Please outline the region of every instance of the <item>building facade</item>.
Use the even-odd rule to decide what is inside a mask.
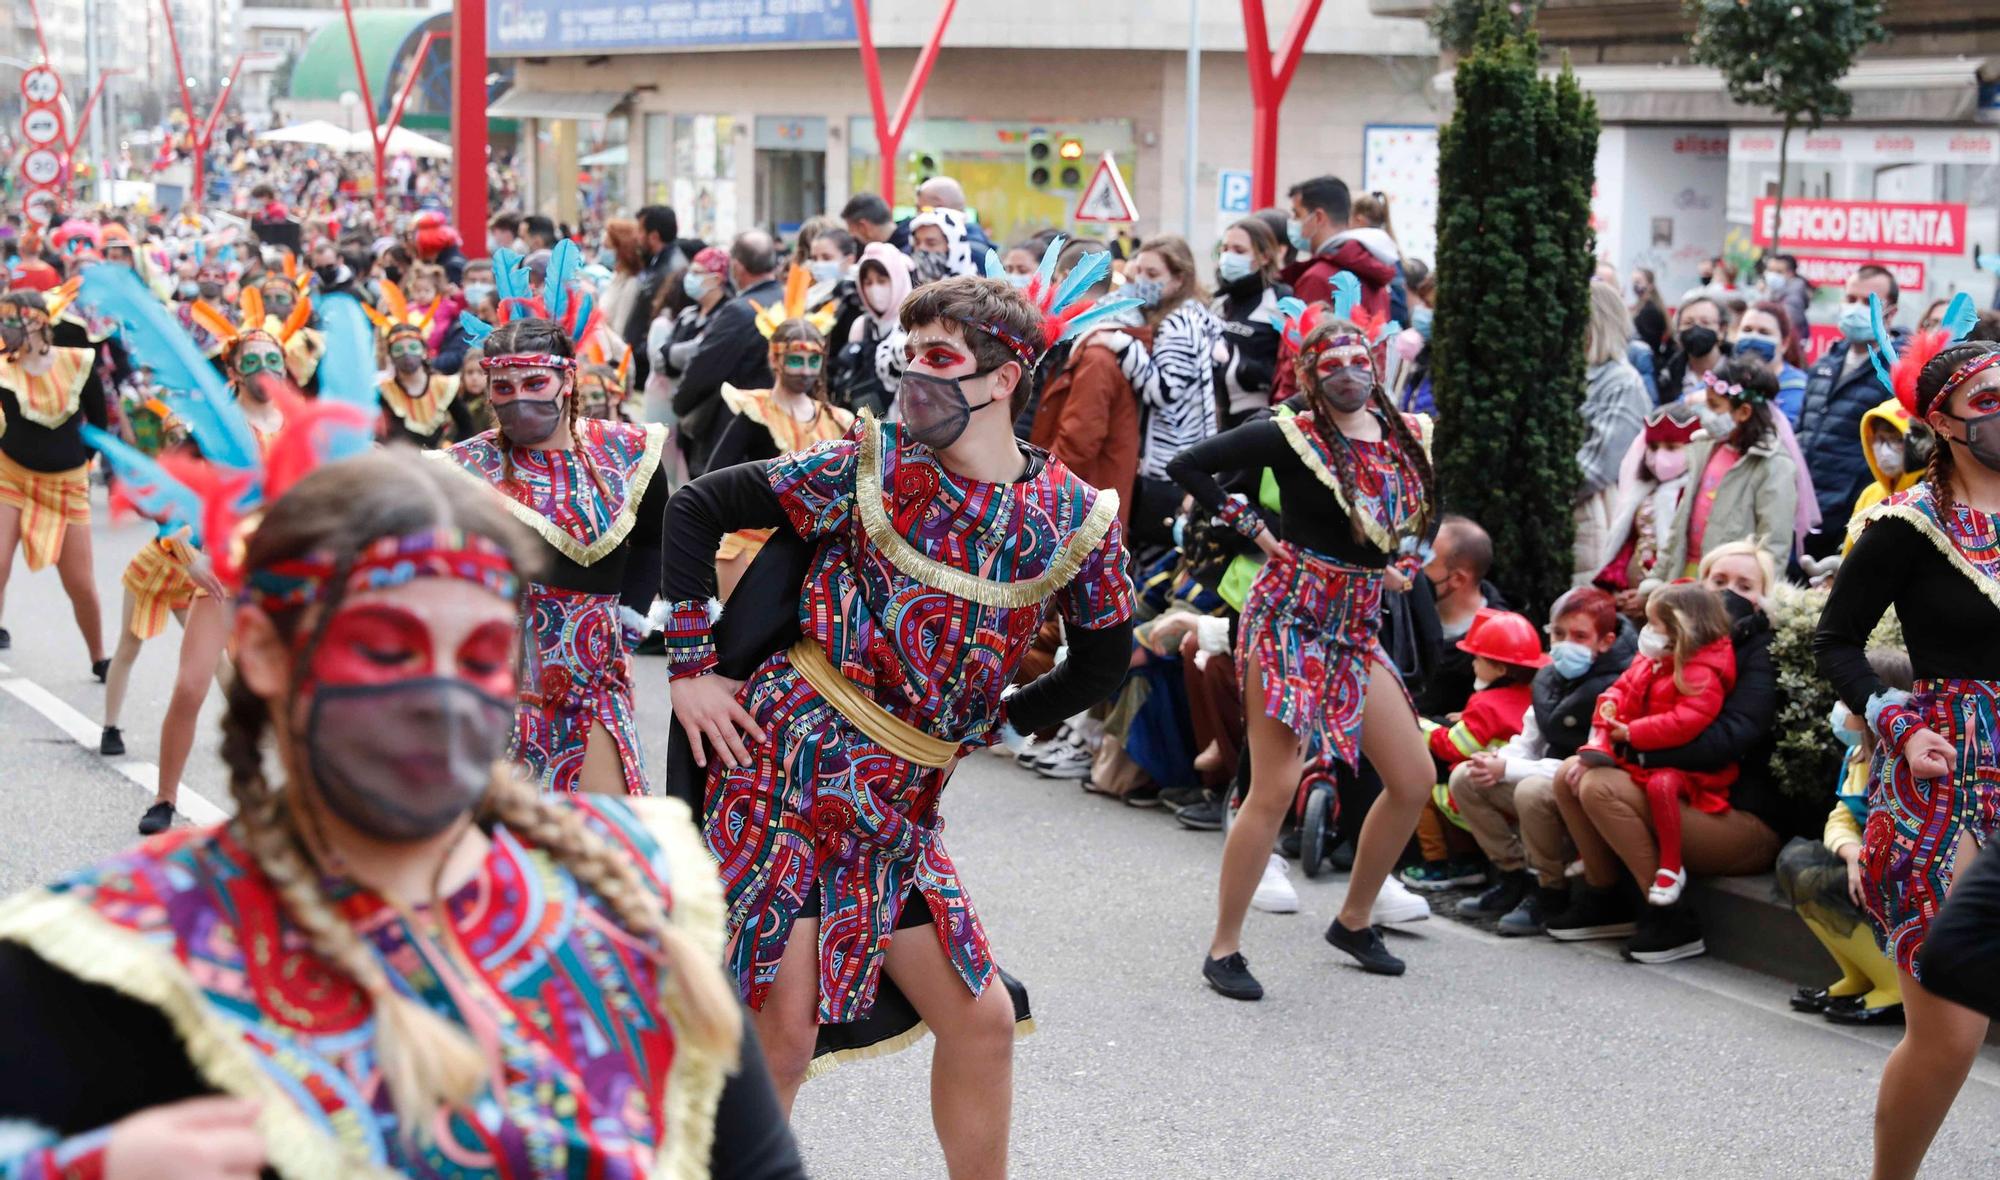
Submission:
[[[675,206],[686,233],[716,241],[752,224],[787,232],[805,217],[884,186],[872,114],[847,0],[666,0],[638,10],[617,0],[492,0],[489,52],[515,65],[515,82],[490,113],[522,119],[528,204],[572,222],[587,202],[618,210],[656,202]],[[1247,213],[1252,109],[1239,5],[1231,0],[1201,0],[1193,214],[1186,191],[1189,6],[1167,0],[1017,0],[1004,6],[959,7],[892,167],[899,203],[929,174],[953,175],[995,241],[1011,241],[1048,226],[1070,226],[1076,202],[1105,152],[1112,153],[1137,207],[1136,234],[1191,231],[1195,250],[1207,250],[1227,221]],[[1284,105],[1279,148],[1280,185],[1329,171],[1359,187],[1368,180],[1370,143],[1399,131],[1431,131],[1437,123],[1434,45],[1421,25],[1374,17],[1363,0],[1327,0]],[[881,5],[872,30],[891,111],[931,28],[936,5]],[[1030,155],[1038,143],[1056,148],[1044,178]],[[1290,7],[1274,5],[1271,41],[1279,40]]]

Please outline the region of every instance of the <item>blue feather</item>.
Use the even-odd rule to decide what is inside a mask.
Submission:
[[[1361,296],[1361,287],[1358,279],[1349,271],[1341,271],[1336,274],[1332,281],[1333,294],[1331,302],[1334,315],[1339,318],[1348,318]]]
[[[1293,296],[1288,296],[1277,300],[1272,317],[1272,324],[1295,346],[1302,342],[1292,323],[1305,313],[1306,305],[1303,300]]]
[[[1007,276],[996,249],[988,248],[984,260],[984,274],[987,278],[1004,280]]]
[[[493,326],[468,311],[461,311],[457,325],[472,346],[479,346],[493,330]]]
[[[1067,340],[1077,337],[1085,329],[1103,319],[1143,305],[1142,301],[1132,297],[1107,295],[1094,303],[1087,309],[1068,321],[1058,339]]]
[[[152,372],[154,384],[179,396],[170,400],[193,431],[204,455],[212,462],[240,471],[257,468],[259,454],[255,439],[220,374],[198,350],[184,328],[132,270],[115,266],[95,266],[85,269],[80,299],[100,315],[119,321],[121,340],[139,364]]]
[[[1949,339],[1954,342],[1964,338],[1978,323],[1978,313],[1969,292],[1959,292],[1948,306],[1941,321],[1941,326],[1949,335]]]
[[[184,485],[150,457],[110,433],[85,423],[80,429],[85,442],[103,455],[122,485],[127,496],[141,512],[159,523],[162,537],[186,528],[189,532],[189,544],[200,547],[200,525],[204,512],[203,502],[198,494]]]
[[[1100,250],[1087,255],[1075,266],[1058,289],[1050,310],[1054,313],[1058,313],[1082,296],[1084,292],[1101,281],[1110,269],[1111,258],[1109,250]]]
[[[1978,255],[1977,262],[1980,267],[2000,275],[2000,253],[1982,253]]]
[[[495,290],[497,298],[502,302],[511,299],[524,299],[529,297],[528,275],[521,255],[511,249],[503,247],[495,250],[492,258]]]
[[[546,268],[543,295],[544,302],[549,312],[549,318],[559,323],[564,321],[569,302],[569,289],[583,265],[580,253],[572,240],[564,239],[555,244]]]
[[[581,333],[588,327],[590,317],[594,309],[594,297],[586,293],[578,295],[578,301],[573,326],[575,332]],[[573,343],[580,345],[582,341],[572,336]]]
[[[375,352],[374,329],[359,301],[350,294],[332,293],[321,297],[316,306],[322,323],[326,353],[319,367],[320,397],[325,400],[342,402],[373,411],[378,404],[375,386]]]
[[[1392,337],[1401,331],[1402,327],[1398,321],[1390,320],[1384,324],[1376,334],[1372,343],[1379,344],[1383,341]]]
[[[1868,354],[1871,365],[1885,387],[1893,389],[1894,384],[1890,366],[1896,356],[1894,340],[1886,328],[1881,301],[1878,295],[1870,293],[1869,303],[1873,341]]]
[[[1048,292],[1052,291],[1053,276],[1061,251],[1066,239],[1063,235],[1057,235],[1050,242],[1038,267],[1035,291]]]

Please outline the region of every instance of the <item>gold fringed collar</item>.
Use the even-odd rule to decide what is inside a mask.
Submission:
[[[1041,604],[1080,573],[1083,563],[1100,545],[1116,518],[1119,502],[1115,491],[1099,490],[1082,523],[1071,534],[1047,569],[1036,577],[1014,582],[1001,582],[982,578],[923,554],[894,527],[885,505],[880,427],[870,411],[863,410],[858,419],[862,427],[856,476],[857,511],[867,536],[899,572],[927,586],[982,605],[998,608],[1019,608]]]
[[[656,423],[644,424],[645,446],[635,471],[631,474],[624,499],[610,523],[592,540],[586,544],[530,506],[501,490],[462,460],[458,452],[466,443],[451,449],[421,451],[426,458],[444,462],[449,469],[498,495],[502,508],[564,556],[580,566],[591,566],[612,552],[624,541],[636,523],[639,504],[658,470],[667,435],[666,426]]]
[[[459,380],[455,375],[428,374],[424,393],[412,396],[393,375],[378,385],[378,394],[384,405],[413,433],[427,437],[437,433],[449,417],[449,411],[459,390]]]
[[[1310,416],[1279,413],[1273,420],[1288,444],[1314,478],[1330,491],[1341,510],[1357,523],[1368,540],[1384,553],[1393,555],[1398,551],[1400,543],[1373,513],[1357,513],[1348,502],[1337,477],[1331,470],[1316,441],[1307,435],[1301,424],[1301,416],[1309,420]],[[1423,415],[1413,415],[1413,428],[1428,456],[1430,452],[1430,419]],[[1385,425],[1385,440],[1393,444],[1393,436],[1387,434]]]
[[[0,361],[0,384],[14,391],[22,418],[53,431],[76,414],[96,357],[95,350],[59,347],[52,349],[51,368],[44,374],[32,374],[14,361]]]

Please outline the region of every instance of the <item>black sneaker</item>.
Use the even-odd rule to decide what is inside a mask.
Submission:
[[[1248,969],[1246,960],[1239,951],[1219,959],[1206,958],[1203,968],[1203,976],[1211,988],[1227,998],[1248,1001],[1257,1001],[1263,999],[1264,989]]]
[[[1209,798],[1182,809],[1175,816],[1182,826],[1199,831],[1218,831],[1223,828],[1226,815],[1226,804],[1219,798]]]
[[[1532,890],[1529,874],[1524,870],[1500,871],[1498,881],[1476,897],[1461,899],[1457,904],[1457,912],[1461,917],[1476,918],[1499,918],[1511,913]]]
[[[1635,933],[1624,949],[1623,956],[1632,962],[1661,964],[1704,955],[1706,951],[1699,920],[1691,904],[1684,901],[1666,907],[1647,907],[1650,912],[1642,915]]]
[[[1387,950],[1377,929],[1370,925],[1357,932],[1345,928],[1336,917],[1326,930],[1325,937],[1330,944],[1355,958],[1366,972],[1380,975],[1399,976],[1405,972],[1405,963]]]
[[[1525,895],[1518,906],[1496,924],[1496,933],[1503,937],[1518,937],[1544,934],[1550,918],[1565,911],[1569,905],[1569,892],[1565,889],[1553,889],[1537,886]]]
[[[0,627],[0,650],[7,650],[11,648],[11,636],[8,630],[4,627]]]
[[[105,681],[111,662],[109,658],[94,661],[91,665],[91,673],[101,684]]]
[[[1155,808],[1161,806],[1162,801],[1160,788],[1149,782],[1138,787],[1121,797],[1125,805],[1141,808]]]
[[[172,803],[161,801],[150,806],[144,814],[138,826],[139,835],[150,836],[167,830],[171,825],[175,816],[175,809]]]
[[[1547,920],[1545,932],[1552,938],[1562,941],[1583,941],[1632,937],[1637,931],[1636,906],[1630,894],[1618,889],[1601,889],[1580,883],[1572,892],[1571,904],[1563,913]]]
[[[1336,845],[1328,855],[1327,862],[1334,872],[1342,873],[1351,872],[1356,854],[1354,840],[1348,839]]]
[[[1200,802],[1207,797],[1207,791],[1198,785],[1164,789],[1159,794],[1159,803],[1177,814],[1186,808]]]
[[[101,734],[99,752],[102,756],[123,756],[126,752],[126,747],[120,729],[114,726],[105,726]]]

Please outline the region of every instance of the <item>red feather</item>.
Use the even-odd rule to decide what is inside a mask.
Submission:
[[[308,399],[289,382],[269,377],[273,401],[284,415],[284,425],[273,438],[264,456],[263,500],[267,504],[274,502],[300,480],[322,465],[334,432],[348,430],[370,433],[374,422],[363,408],[342,402]]]
[[[1923,368],[1951,343],[1948,333],[1939,330],[1920,333],[1911,338],[1906,349],[1892,369],[1893,388],[1904,410],[1915,417],[1918,411],[1917,382]]]

